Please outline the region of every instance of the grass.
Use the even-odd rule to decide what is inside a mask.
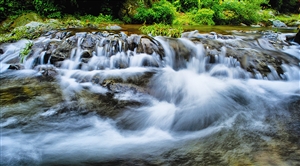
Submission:
[[[26,57],[27,57],[31,50],[32,45],[33,47],[33,42],[28,42],[30,43],[26,43],[25,47],[20,51],[20,57],[21,61],[20,59],[21,63],[22,63]]]
[[[148,25],[144,25],[140,27],[140,31],[144,34],[148,34],[152,36],[159,36],[176,37],[174,38],[180,37],[183,31],[183,27],[181,26],[172,26],[163,24],[159,23],[161,24],[155,24],[147,26]]]

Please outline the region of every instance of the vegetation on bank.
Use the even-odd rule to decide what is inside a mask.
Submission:
[[[140,29],[142,33],[147,34],[153,36],[164,36],[173,37],[177,38],[180,37],[183,32],[184,31],[182,26],[177,26],[173,27],[169,25],[161,24],[154,24],[152,25],[148,25],[150,26],[143,25]]]
[[[299,13],[300,1],[298,0],[214,0],[134,0],[102,0],[101,2],[97,1],[80,0],[0,0],[0,21],[2,21],[9,17],[17,16],[30,11],[37,13],[41,16],[47,18],[62,18],[66,15],[79,16],[98,16],[101,14],[109,17],[105,19],[113,20],[116,19],[129,23],[145,23],[149,24],[158,23],[173,24],[174,22],[179,24],[183,21],[178,20],[181,16],[188,19],[192,24],[215,24],[219,25],[228,24],[238,24],[242,22],[246,24],[252,24],[261,21],[261,15],[259,14],[261,10],[274,10],[274,14],[283,13]]]
[[[116,24],[121,22],[118,20],[114,20],[110,15],[106,15],[100,14],[97,16],[88,15],[80,16],[65,15],[65,16],[59,19],[54,19],[42,17],[36,13],[31,12],[29,13],[25,13],[17,18],[13,17],[9,17],[9,18],[2,22],[2,26],[0,28],[0,43],[13,42],[19,40],[23,38],[28,39],[34,39],[51,30],[57,29],[76,28],[83,28],[87,27],[92,28],[101,28],[106,29],[112,24]]]
[[[142,33],[156,35],[163,35],[175,37],[182,31],[182,25],[238,25],[242,23],[247,25],[258,24],[265,26],[270,26],[273,20],[279,20],[291,26],[298,25],[300,20],[299,10],[300,4],[299,0],[287,0],[283,2],[283,0],[138,0],[102,0],[100,6],[98,1],[78,0],[0,0],[0,21],[2,22],[0,28],[0,43],[14,41],[18,40],[22,38],[33,39],[50,30],[62,28],[83,27],[101,28],[111,24],[130,23],[145,24],[141,29]],[[25,25],[33,21],[38,22],[34,27]],[[151,26],[145,26],[146,24]]]

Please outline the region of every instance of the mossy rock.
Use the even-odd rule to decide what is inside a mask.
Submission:
[[[9,31],[11,25],[13,24],[14,20],[10,18],[7,19],[2,22],[1,21],[0,28],[0,33],[4,33]]]
[[[16,19],[15,19],[13,23],[10,27],[13,28],[20,27],[18,26],[23,26],[33,21],[39,22],[43,22],[43,19],[37,14],[32,12],[30,13],[26,13],[20,16]]]
[[[56,103],[61,100],[61,93],[59,90],[58,84],[54,82],[49,81],[49,79],[46,79],[40,76],[41,77],[31,78],[22,78],[14,80],[8,79],[8,80],[4,78],[0,79],[2,83],[0,90],[0,102],[2,106],[7,106],[13,104],[15,104],[28,101],[33,99],[37,97],[45,95],[52,96],[52,99],[47,101],[49,103],[53,103],[49,101],[53,100],[55,104]]]

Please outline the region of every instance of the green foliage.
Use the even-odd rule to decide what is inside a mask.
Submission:
[[[261,9],[260,5],[265,4],[267,0],[180,0],[181,11],[185,11],[185,13],[177,15],[177,16],[173,23],[175,24],[202,25],[212,25],[216,24],[223,25],[237,25],[241,23],[249,24],[258,23],[261,19],[261,15],[259,12]]]
[[[165,0],[163,0],[153,3],[152,7],[150,8],[145,7],[145,6],[142,2],[141,5],[138,9],[137,7],[137,13],[135,14],[133,19],[135,23],[145,23],[149,24],[158,23],[172,24],[173,21],[175,17],[176,10],[174,6],[169,2]]]
[[[131,23],[132,21],[132,19],[128,16],[124,16],[122,20],[126,23]]]
[[[32,9],[30,3],[30,1],[24,0],[0,0],[0,22],[11,16],[19,15],[22,14],[22,13]]]
[[[32,32],[29,32],[29,28],[25,26],[21,26],[12,30],[10,33],[6,34],[0,34],[0,43],[11,42],[13,42],[22,39],[33,39],[39,37],[43,31],[41,30],[43,29],[37,29]]]
[[[300,1],[298,0],[269,0],[269,4],[270,4],[272,8],[280,12],[285,13],[299,13]]]
[[[181,7],[182,9],[180,2],[180,0],[172,0],[172,4],[176,9],[176,11],[181,11]]]
[[[63,24],[60,26],[65,27],[69,27],[69,26],[73,27],[80,26],[84,26],[82,25],[83,21],[78,20],[78,18],[71,15],[65,15],[59,22],[58,24]]]
[[[176,16],[175,20],[173,21],[173,25],[197,25],[197,23],[192,20],[193,15],[192,14],[188,12],[189,13],[178,13]]]
[[[287,25],[291,26],[295,26],[299,25],[300,15],[300,14],[291,14],[289,15],[279,15],[274,17],[276,18],[274,19],[279,20],[283,22]],[[299,23],[296,23],[297,22]]]
[[[260,17],[259,12],[261,9],[260,5],[266,2],[264,1],[266,0],[239,0],[241,1],[233,0],[227,0],[221,1],[217,0],[214,4],[212,0],[203,0],[202,2],[202,6],[205,7],[210,8],[215,12],[213,20],[218,24],[224,25],[223,24],[237,25],[241,23],[250,24],[248,25],[259,22],[261,18]]]
[[[213,25],[215,24],[213,20],[214,11],[210,9],[200,9],[191,13],[193,14],[192,19],[192,20],[197,23],[203,25]]]
[[[97,16],[89,15],[79,16],[80,20],[79,26],[88,27],[92,27],[96,28],[105,24],[113,23],[117,23],[120,21],[118,20],[114,20],[112,16],[110,15],[104,15],[101,13]],[[76,20],[71,20],[68,22],[66,23],[76,24]],[[74,26],[78,26],[78,23],[77,25]]]
[[[180,11],[187,12],[194,10],[198,8],[198,0],[179,0],[180,6]]]
[[[150,24],[157,23],[183,25],[212,25],[216,24],[221,25],[236,25],[242,23],[250,25],[261,21],[267,23],[269,19],[275,19],[274,16],[268,13],[268,7],[271,7],[279,11],[273,11],[271,12],[277,14],[280,12],[284,13],[289,12],[299,13],[298,9],[300,5],[300,0],[140,0],[136,1],[132,0],[132,3],[139,3],[140,5],[137,9],[135,6],[130,15],[126,15],[121,18],[125,23],[145,23]],[[13,19],[3,22],[4,19],[9,18],[17,18],[19,15],[33,11],[46,18],[64,18],[64,14],[70,14],[74,16],[76,13],[81,16],[74,19],[70,19],[63,25],[78,26],[91,26],[96,27],[103,23],[110,23],[115,22],[119,12],[124,3],[129,0],[102,0],[100,4],[99,1],[77,0],[0,0],[0,22],[2,22],[0,29],[2,35],[12,29],[18,26],[15,22],[21,23]],[[281,19],[290,22],[294,22],[298,21],[291,20],[287,17],[282,17]],[[9,36],[9,41],[13,38],[18,38],[15,34],[14,37]],[[260,10],[263,4],[264,10]],[[41,20],[32,20],[36,22]]]
[[[275,18],[275,14],[274,16],[275,11],[268,9],[266,10],[261,10],[259,13],[260,21],[266,25],[267,26],[273,25],[271,24],[273,23],[269,20],[274,20]]]
[[[27,30],[28,29],[24,26],[20,26],[22,27],[18,27],[13,30],[12,31],[10,34],[1,34],[0,37],[0,43],[10,42],[12,41],[16,41],[26,37],[28,35]]]
[[[26,43],[25,47],[20,51],[20,55],[21,63],[23,62],[26,57],[27,57],[31,50],[32,45],[33,47],[33,42],[29,42],[27,43]]]
[[[46,16],[50,18],[61,18],[61,8],[57,5],[55,4],[54,0],[33,0],[33,4],[37,12],[43,16]]]
[[[83,21],[87,21],[93,23],[97,23],[97,24],[101,23],[106,22],[106,23],[113,22],[113,19],[111,15],[103,15],[101,12],[98,16],[88,15],[82,16],[81,19]]]
[[[175,38],[180,37],[183,31],[183,27],[179,26],[173,27],[169,25],[161,24],[155,24],[148,26],[144,25],[141,27],[140,28],[141,32],[145,34],[151,34],[153,36],[160,36],[177,37]]]
[[[200,9],[198,10],[194,10],[190,12],[179,14],[177,14],[176,18],[173,22],[174,25],[215,25],[215,22],[213,21],[214,11],[210,9]]]

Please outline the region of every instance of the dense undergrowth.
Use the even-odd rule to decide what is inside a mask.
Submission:
[[[0,0],[0,21],[2,21],[9,17],[15,17],[28,12],[34,12],[45,18],[63,18],[67,15],[88,17],[89,20],[96,18],[100,15],[104,16],[104,20],[93,20],[95,21],[120,20],[126,23],[142,23],[151,24],[155,23],[174,24],[179,24],[183,23],[191,25],[195,24],[208,25],[222,25],[226,24],[235,25],[242,23],[248,24],[248,25],[257,23],[266,18],[263,14],[267,14],[261,9],[269,11],[272,10],[275,15],[279,13],[292,13],[299,14],[300,1],[296,0],[211,0],[137,0],[102,0],[100,4],[96,1],[80,0]],[[130,4],[125,8],[126,4]]]
[[[275,0],[141,0],[137,1],[133,0],[103,0],[100,5],[93,1],[81,0],[30,0],[0,0],[0,19],[1,23],[0,30],[0,43],[16,41],[22,38],[33,39],[50,30],[64,28],[81,28],[85,27],[100,28],[111,24],[130,23],[146,24],[141,27],[141,31],[146,34],[157,35],[162,35],[176,37],[182,30],[182,25],[239,25],[242,23],[248,25],[258,24],[264,26],[271,26],[273,20],[279,20],[290,26],[299,25],[300,17],[298,9],[300,4],[299,0],[288,0],[284,2],[281,0],[273,1]],[[38,22],[34,27],[25,25],[33,21]],[[279,12],[288,12],[283,14]]]

